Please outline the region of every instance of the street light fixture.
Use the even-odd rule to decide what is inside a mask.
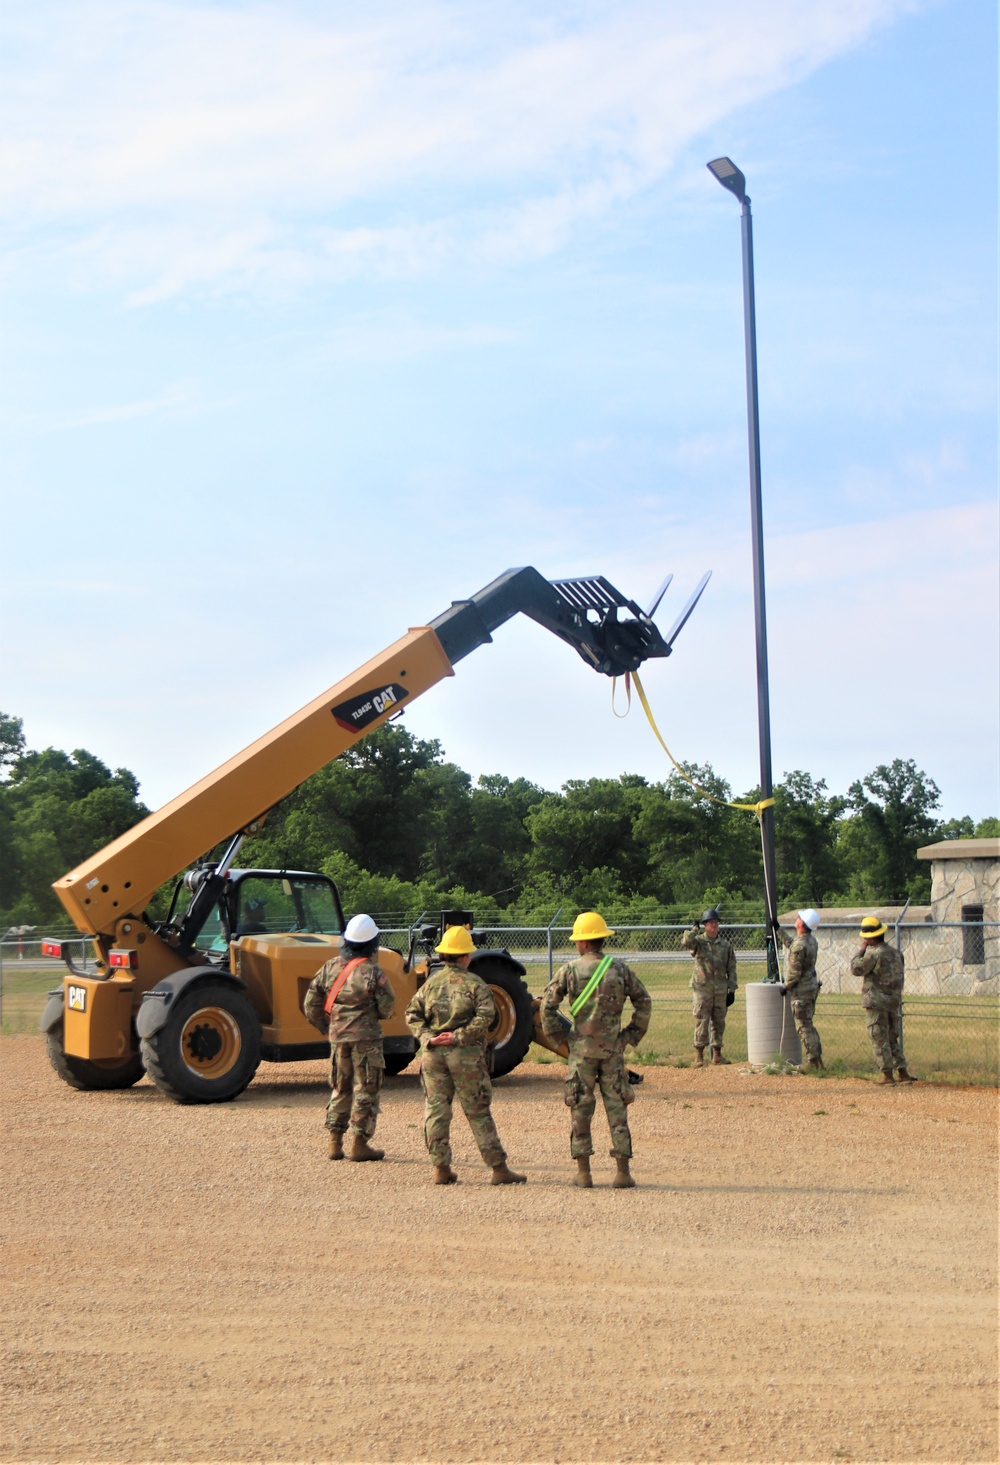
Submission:
[[[755,619],[761,800],[771,799],[773,793],[770,726],[763,537],[753,254],[751,209],[744,173],[727,157],[719,157],[706,165],[717,181],[740,201],[742,208],[742,255],[748,428]],[[773,806],[769,805],[761,811],[761,832],[768,928],[767,941],[769,975],[777,981],[778,971],[773,928],[777,921],[775,848]]]

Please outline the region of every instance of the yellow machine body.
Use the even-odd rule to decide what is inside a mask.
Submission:
[[[252,831],[271,808],[307,778],[392,717],[422,693],[454,671],[433,629],[415,629],[53,884],[58,897],[79,930],[94,937],[99,979],[72,974],[63,980],[64,1048],[72,1057],[107,1061],[130,1051],[132,1022],[143,995],[165,978],[194,964],[193,959],[165,943],[142,916],[157,889],[236,830]],[[266,1031],[263,1042],[281,1045],[319,1041],[300,1009],[306,986],[325,959],[327,937],[290,936],[243,938],[234,943],[234,971],[244,975],[237,962],[245,964],[247,985]],[[110,951],[132,951],[134,964],[125,983],[111,974]],[[71,989],[87,992],[82,1012],[71,1005]],[[386,961],[403,971],[398,953],[382,952]],[[395,1017],[386,1033],[406,1032]],[[406,1000],[399,993],[397,1012],[405,1011]]]
[[[231,945],[231,969],[244,983],[261,1020],[263,1043],[276,1046],[292,1046],[317,1042],[317,1030],[305,1017],[303,1003],[310,983],[322,965],[339,954],[340,939],[299,933],[242,937]],[[380,948],[377,958],[393,989],[396,1000],[393,1016],[381,1024],[385,1036],[410,1036],[404,1020],[405,1010],[417,987],[418,976],[414,968],[405,973],[403,958],[393,949]]]
[[[130,1051],[130,1025],[134,996],[134,984],[130,978],[96,979],[73,975],[64,981],[64,1051],[70,1055],[95,1061],[120,1060]]]

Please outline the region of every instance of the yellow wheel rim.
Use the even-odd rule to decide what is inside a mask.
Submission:
[[[489,1031],[490,1039],[498,1049],[509,1040],[515,1030],[517,1018],[516,1010],[513,999],[502,987],[490,984],[489,989],[493,997],[497,1015]]]
[[[180,1043],[181,1058],[188,1069],[203,1079],[214,1079],[224,1076],[233,1068],[240,1054],[242,1042],[238,1024],[232,1015],[222,1007],[207,1007],[194,1012],[182,1028]]]

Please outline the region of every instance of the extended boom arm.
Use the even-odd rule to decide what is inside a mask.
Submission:
[[[234,856],[239,832],[250,832],[265,812],[310,776],[445,677],[451,676],[456,662],[493,638],[490,633],[520,611],[574,647],[591,668],[612,677],[638,669],[647,658],[669,656],[673,638],[665,641],[649,616],[600,576],[550,582],[531,567],[507,571],[470,599],[456,602],[427,626],[417,628],[58,881],[53,887],[79,930],[112,942],[123,920],[139,918],[157,888],[225,839],[234,838],[233,846],[215,873],[221,880],[226,860]],[[212,896],[207,883],[195,898]]]

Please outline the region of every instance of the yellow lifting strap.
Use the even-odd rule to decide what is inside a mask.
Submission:
[[[752,813],[760,820],[764,809],[774,805],[775,799],[771,797],[761,800],[754,804],[722,800],[695,782],[684,770],[674,757],[660,733],[638,674],[626,672],[624,676],[627,699],[625,714],[618,714],[615,705],[615,685],[617,678],[613,679],[612,688],[612,709],[616,716],[622,717],[627,716],[631,703],[631,684],[633,680],[643,709],[654,734],[676,771],[686,782],[703,796],[720,805],[743,810]]]

